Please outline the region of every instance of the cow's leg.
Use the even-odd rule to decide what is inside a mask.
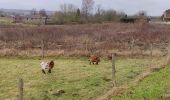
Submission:
[[[42,73],[46,74],[45,70],[42,69]]]
[[[92,62],[93,64],[94,66],[94,62]]]
[[[91,61],[89,63],[91,66]]]
[[[51,73],[51,69],[50,70],[49,68],[48,73]]]
[[[98,61],[97,60],[96,65],[98,65]]]

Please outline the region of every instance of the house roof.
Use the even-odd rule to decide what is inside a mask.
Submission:
[[[170,13],[170,9],[169,9],[164,12],[169,13]]]
[[[165,11],[162,17],[163,18],[170,18],[170,9],[169,9]]]

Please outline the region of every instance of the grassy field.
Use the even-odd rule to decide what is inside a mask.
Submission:
[[[164,69],[159,72],[156,72],[154,73],[150,76],[145,79],[136,86],[131,88],[124,93],[121,97],[114,97],[113,100],[169,100],[170,98],[170,73],[169,75],[170,71],[170,65],[168,65],[167,68]]]
[[[11,19],[13,18],[10,18],[0,17],[0,25],[11,25],[13,20]]]
[[[29,59],[9,58],[0,58],[0,69],[1,67],[0,78],[1,82],[0,83],[0,99],[16,99],[18,94],[18,76],[22,76],[24,80],[24,96],[25,100],[49,100],[47,99],[58,100],[88,100],[96,98],[96,97],[105,93],[110,90],[112,81],[111,80],[111,61],[106,60],[102,59],[100,65],[89,65],[87,58],[57,58],[53,59],[55,62],[55,66],[51,74],[47,74],[45,75],[41,73],[40,64],[41,60],[35,59]],[[117,84],[120,85],[125,84],[130,81],[136,76],[142,72],[148,69],[150,65],[158,63],[158,59],[150,60],[152,59],[131,59],[119,58],[116,62],[116,70],[117,68],[116,76]],[[55,96],[52,94],[61,89],[65,90],[65,93],[59,96]],[[50,59],[45,59],[48,60]]]

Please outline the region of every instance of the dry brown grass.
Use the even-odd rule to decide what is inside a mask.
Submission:
[[[30,49],[34,51],[39,50],[41,49],[42,41],[41,43],[42,39],[44,42],[45,50],[48,51],[49,55],[53,54],[58,55],[58,54],[71,56],[76,55],[86,55],[90,53],[99,53],[102,55],[106,55],[110,51],[116,51],[121,55],[125,55],[134,50],[136,55],[149,55],[150,45],[152,42],[153,44],[153,51],[154,49],[153,55],[162,55],[166,54],[167,48],[168,38],[170,34],[170,30],[169,26],[165,25],[159,25],[141,24],[137,23],[133,24],[123,23],[105,23],[103,24],[92,24],[78,25],[44,26],[35,27],[25,26],[16,26],[12,27],[10,26],[0,27],[1,32],[0,33],[0,48],[1,52],[5,50],[2,49],[13,49],[17,51],[24,50],[26,51]],[[134,45],[132,48],[131,45],[133,39],[134,41]],[[20,52],[17,54],[21,54]]]

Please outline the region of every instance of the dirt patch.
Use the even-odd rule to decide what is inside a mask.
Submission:
[[[113,97],[112,96],[118,95],[124,93],[122,92],[128,88],[129,87],[114,87],[104,95],[100,97],[99,97],[95,100],[109,100]]]

